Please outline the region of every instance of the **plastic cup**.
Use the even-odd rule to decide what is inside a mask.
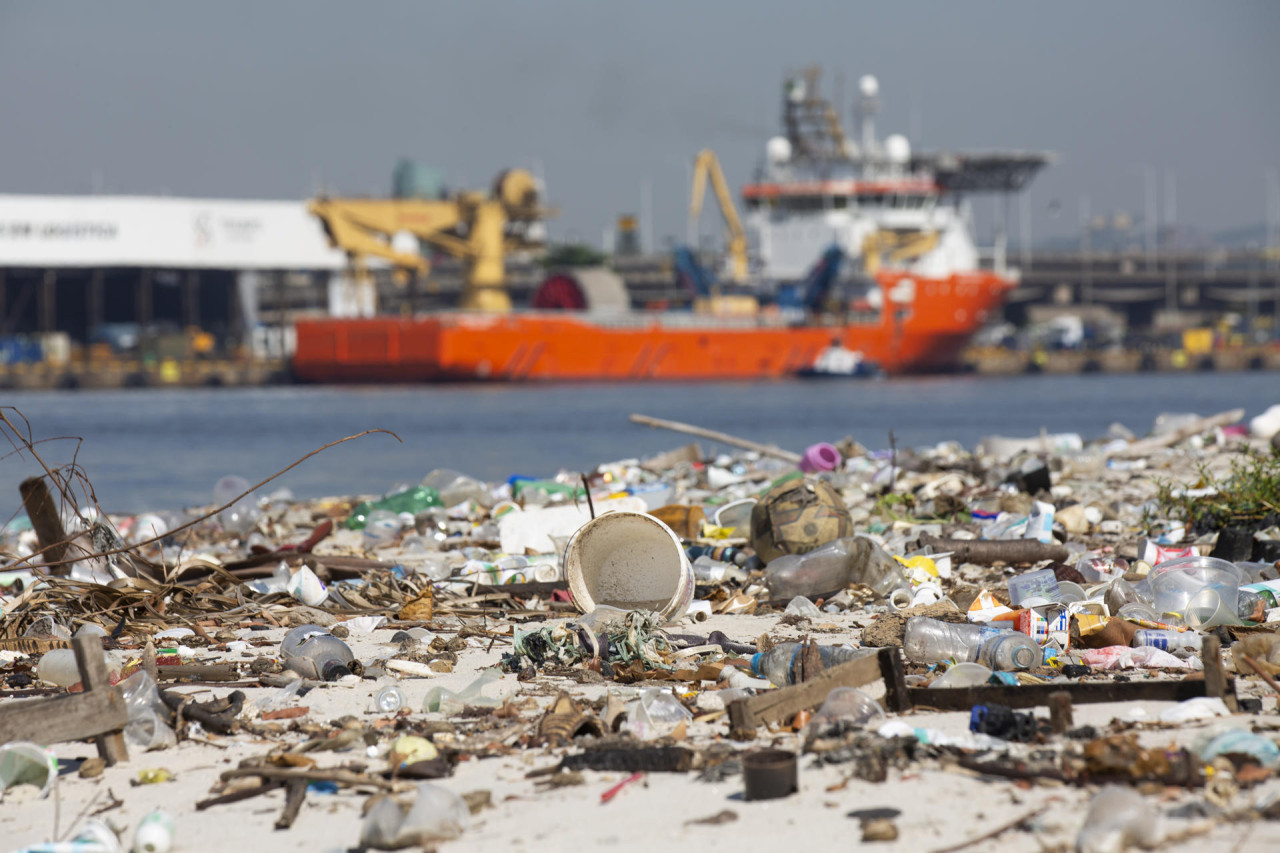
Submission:
[[[1204,589],[1213,590],[1224,606],[1234,615],[1242,573],[1234,564],[1213,557],[1187,557],[1167,561],[1153,568],[1150,581],[1155,609],[1163,613],[1185,613],[1191,600]]]
[[[930,684],[930,688],[959,688],[984,685],[989,681],[992,675],[992,670],[981,664],[970,662],[963,662],[955,665],[948,669],[945,674]]]
[[[20,784],[32,784],[41,789],[39,794],[42,798],[48,795],[58,775],[57,759],[53,751],[35,743],[19,741],[0,746],[0,798],[7,788]]]

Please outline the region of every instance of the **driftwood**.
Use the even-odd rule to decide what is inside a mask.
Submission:
[[[632,423],[678,432],[741,448],[783,460],[793,464],[800,464],[801,454],[784,450],[772,445],[767,445],[736,437],[728,434],[702,428],[679,422],[660,419],[634,413],[629,417]]]
[[[68,546],[67,539],[60,516],[43,477],[35,476],[22,481],[19,487],[24,506],[37,537],[40,549],[45,553],[46,562],[59,563],[63,558]],[[69,568],[65,566],[58,566],[52,570],[54,574],[66,574]]]
[[[925,535],[920,538],[921,544],[931,546],[936,553],[951,553],[954,561],[989,565],[998,562],[1011,563],[1033,563],[1047,560],[1066,561],[1069,555],[1066,547],[1055,543],[1043,543],[1035,539],[979,540],[946,539]]]
[[[1110,454],[1117,458],[1135,458],[1147,456],[1155,452],[1174,445],[1191,437],[1213,429],[1237,423],[1244,418],[1246,411],[1242,408],[1232,410],[1208,417],[1199,419],[1191,424],[1164,435],[1138,440]]]

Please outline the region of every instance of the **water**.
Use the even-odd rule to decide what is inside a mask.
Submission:
[[[490,481],[517,474],[550,475],[561,469],[587,470],[602,462],[648,454],[686,444],[691,438],[628,423],[631,412],[678,420],[799,451],[810,444],[850,436],[872,449],[887,447],[891,428],[899,446],[919,446],[954,438],[970,448],[984,435],[1030,436],[1042,429],[1098,437],[1115,420],[1144,435],[1159,412],[1213,413],[1243,406],[1251,418],[1280,399],[1280,383],[1274,373],[909,378],[884,381],[786,381],[753,383],[514,386],[315,387],[7,393],[0,402],[25,414],[37,439],[76,435],[83,439],[76,458],[92,482],[100,504],[109,511],[128,512],[209,504],[216,480],[234,473],[256,483],[327,442],[374,427],[395,431],[403,442],[379,433],[339,445],[302,463],[262,491],[287,486],[299,497],[381,493],[401,484],[416,483],[433,468],[450,467]],[[11,455],[0,461],[0,520],[19,510],[19,479],[41,470],[32,460]],[[50,466],[71,462],[77,442],[60,439],[41,444],[38,450]]]

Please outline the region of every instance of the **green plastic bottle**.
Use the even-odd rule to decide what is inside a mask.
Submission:
[[[385,510],[396,513],[406,512],[414,514],[429,508],[442,506],[438,492],[430,487],[416,486],[404,490],[388,494],[375,501],[365,501],[357,505],[344,523],[345,528],[356,530],[364,529],[369,513],[375,510]]]

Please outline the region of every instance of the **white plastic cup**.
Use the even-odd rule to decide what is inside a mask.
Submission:
[[[565,572],[572,601],[581,612],[588,613],[603,605],[629,610],[657,611],[668,623],[681,618],[691,605],[695,583],[692,568],[679,537],[659,519],[643,513],[616,511],[603,514],[581,526],[566,545]]]
[[[48,795],[56,781],[58,774],[57,758],[52,750],[34,743],[21,741],[0,745],[0,799],[6,789],[17,784],[31,784],[40,788],[40,794],[42,798]]]

